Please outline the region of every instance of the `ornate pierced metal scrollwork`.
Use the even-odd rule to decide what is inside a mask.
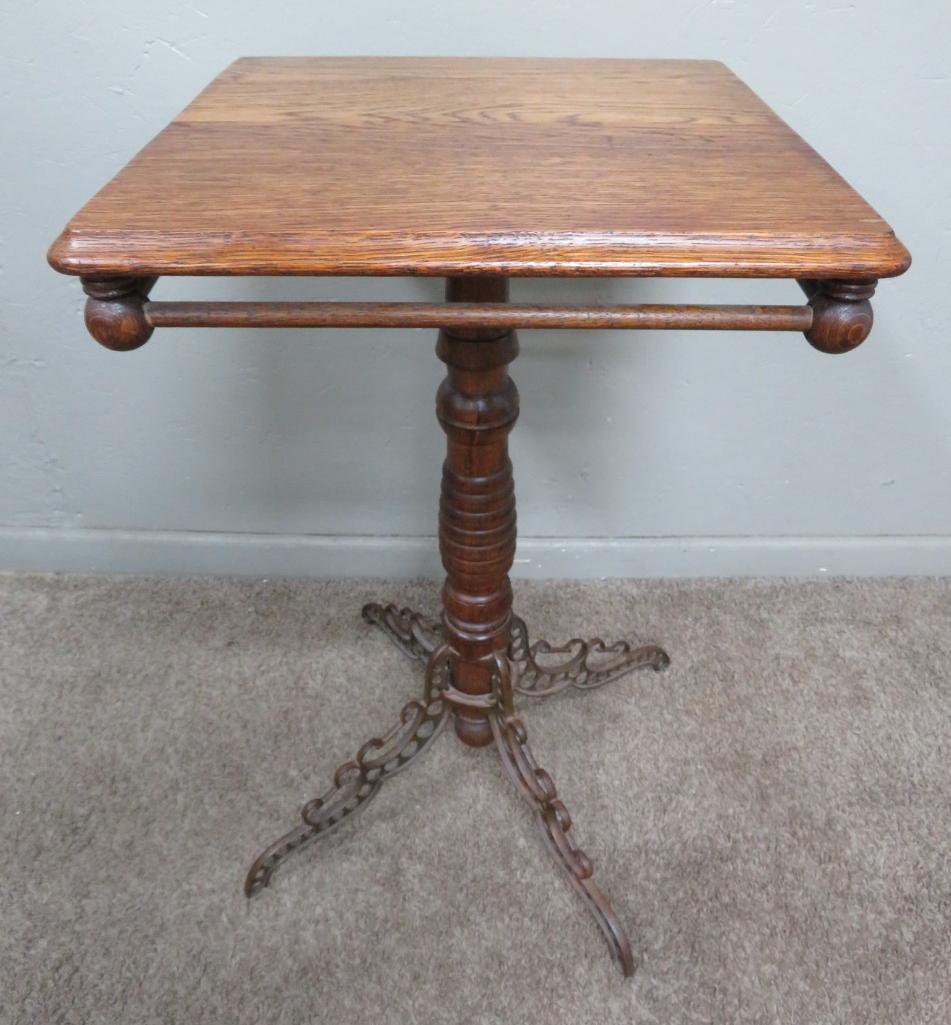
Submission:
[[[368,804],[386,780],[404,768],[432,742],[445,724],[449,709],[444,693],[448,683],[448,658],[434,656],[428,667],[423,701],[410,701],[402,709],[399,723],[381,737],[371,739],[362,746],[354,759],[343,764],[335,771],[333,785],[327,792],[304,805],[301,814],[301,824],[267,847],[253,863],[245,881],[244,890],[248,898],[267,886],[276,867],[292,853],[320,837],[327,835]]]
[[[530,646],[525,622],[515,617],[508,649],[486,657],[493,687],[489,693],[468,693],[454,686],[452,668],[455,652],[444,640],[441,625],[409,609],[373,603],[363,607],[363,619],[379,627],[409,658],[427,661],[424,697],[404,705],[399,723],[383,736],[367,742],[353,760],[338,767],[331,789],[303,807],[300,825],[269,846],[253,863],[244,887],[249,897],[267,885],[277,866],[293,852],[329,833],[369,803],[385,781],[416,758],[438,735],[452,710],[484,710],[505,773],[534,812],[545,841],[602,932],[623,975],[633,974],[635,963],[631,945],[606,896],[594,882],[592,861],[571,837],[572,821],[548,772],[539,767],[529,747],[525,727],[513,708],[515,692],[540,697],[571,687],[590,690],[640,667],[664,668],[670,662],[664,650],[652,644],[634,648],[624,641],[609,646],[597,638],[587,642],[576,638],[557,648],[541,640]]]
[[[604,685],[636,669],[649,667],[660,671],[670,664],[670,658],[663,649],[655,645],[631,646],[628,642],[619,641],[609,645],[597,637],[587,641],[576,638],[556,648],[543,639],[529,645],[527,627],[523,620],[515,616],[508,653],[518,672],[513,686],[517,692],[534,697],[544,697],[571,687],[582,690],[590,690]],[[549,663],[544,659],[552,655],[556,661]]]
[[[409,657],[423,662],[431,655],[441,641],[442,631],[440,624],[409,608],[400,608],[393,604],[382,605],[377,603],[369,603],[362,608],[362,616],[365,621],[378,627]]]
[[[560,646],[554,646],[542,639],[530,645],[527,626],[521,618],[514,616],[508,657],[518,669],[515,689],[526,696],[542,698],[571,687],[581,690],[593,690],[640,668],[666,669],[670,662],[668,654],[656,644],[633,646],[624,640],[609,644],[598,638],[587,640],[575,638]],[[363,619],[379,627],[409,657],[423,661],[435,650],[442,637],[441,624],[411,609],[373,603],[363,607]]]
[[[518,689],[509,660],[499,657],[496,681],[498,700],[495,708],[490,714],[490,724],[504,770],[526,802],[533,810],[547,844],[573,887],[583,900],[604,935],[614,959],[625,976],[633,975],[635,962],[630,942],[609,901],[592,879],[594,869],[591,860],[582,849],[575,845],[570,835],[573,820],[560,799],[551,775],[539,766],[528,745],[526,728],[514,712],[512,691]]]

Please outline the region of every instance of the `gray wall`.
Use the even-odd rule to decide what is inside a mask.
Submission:
[[[524,412],[511,441],[519,489],[522,545],[516,572],[539,575],[951,572],[951,417],[949,129],[951,122],[951,9],[946,1],[841,3],[550,0],[546,3],[288,0],[272,6],[221,0],[132,4],[111,0],[2,2],[0,170],[0,567],[275,573],[417,573],[438,569],[431,541],[443,439],[433,419],[433,394],[442,373],[428,332],[167,332],[133,355],[115,356],[96,346],[83,331],[79,284],[47,269],[44,251],[71,213],[229,62],[241,54],[459,54],[705,57],[723,59],[841,171],[891,222],[916,258],[909,275],[880,286],[873,339],[851,356],[835,359],[813,352],[798,335],[525,333],[515,372]],[[515,282],[514,298],[568,301],[800,301],[791,283]],[[439,298],[439,281],[264,281],[162,282],[157,296]]]

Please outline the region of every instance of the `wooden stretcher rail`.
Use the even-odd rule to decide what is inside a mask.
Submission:
[[[85,319],[88,330],[105,347],[115,351],[130,351],[146,343],[157,327],[213,327],[312,328],[316,327],[417,328],[502,332],[514,329],[658,329],[755,331],[762,330],[802,332],[813,347],[829,354],[848,352],[866,340],[873,324],[871,300],[877,282],[844,280],[822,281],[804,279],[799,282],[808,299],[808,305],[664,305],[658,304],[557,306],[487,301],[448,301],[444,303],[299,301],[295,302],[255,302],[149,301],[156,277],[124,277],[82,279],[87,298]]]
[[[487,303],[344,302],[181,302],[159,301],[144,303],[144,316],[151,327],[381,328],[552,329],[689,329],[809,331],[814,320],[811,306],[690,305],[659,305],[563,306]]]

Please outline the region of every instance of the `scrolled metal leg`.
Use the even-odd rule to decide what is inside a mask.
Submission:
[[[558,796],[554,782],[549,773],[538,765],[528,745],[525,726],[514,713],[512,695],[514,683],[510,665],[500,657],[497,684],[498,702],[490,714],[490,723],[495,743],[505,772],[535,814],[545,840],[572,886],[582,899],[604,935],[613,958],[625,977],[633,974],[636,964],[629,939],[606,896],[592,880],[593,864],[585,852],[574,843],[570,836],[572,822],[569,813]]]
[[[637,669],[650,667],[657,671],[665,669],[671,662],[663,648],[653,644],[633,647],[627,642],[619,641],[609,645],[599,638],[587,640],[575,638],[556,648],[543,639],[530,644],[526,624],[520,618],[514,617],[508,657],[516,668],[513,686],[516,691],[529,697],[545,697],[571,687],[581,690],[593,690]]]
[[[400,608],[394,604],[383,605],[376,603],[369,603],[362,608],[362,616],[365,621],[380,628],[403,653],[415,660],[426,661],[442,640],[442,628],[440,624],[409,608]]]
[[[432,743],[446,722],[450,709],[442,694],[448,684],[447,660],[434,658],[428,666],[423,700],[411,701],[402,708],[399,723],[382,736],[370,740],[362,746],[354,759],[341,765],[334,774],[333,786],[325,793],[304,805],[301,814],[302,823],[267,847],[252,864],[244,884],[245,896],[250,897],[267,886],[274,871],[290,854],[313,841],[327,835],[367,805],[386,780],[404,768]]]

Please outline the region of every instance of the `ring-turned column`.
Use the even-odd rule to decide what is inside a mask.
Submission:
[[[444,635],[452,650],[451,665],[454,687],[468,695],[490,694],[495,652],[506,652],[512,625],[512,595],[508,572],[513,562],[516,540],[516,516],[512,469],[506,439],[518,416],[518,392],[508,373],[508,364],[518,355],[516,332],[473,328],[440,330],[436,351],[447,367],[447,376],[437,392],[437,416],[447,436],[447,455],[443,468],[439,523],[440,550],[447,577],[442,591]],[[509,296],[506,278],[448,278],[445,298],[450,302],[505,302]],[[455,710],[455,732],[469,746],[487,746],[493,739],[486,711],[464,706]]]

